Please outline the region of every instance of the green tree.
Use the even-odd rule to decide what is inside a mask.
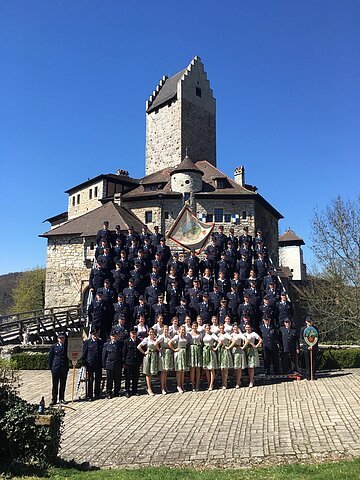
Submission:
[[[307,309],[321,329],[322,333],[322,338],[331,341],[360,341],[360,336],[360,196],[352,201],[345,201],[339,197],[331,202],[323,212],[315,211],[312,221],[312,247],[316,260],[317,267],[310,275],[306,286],[302,288],[301,295]]]
[[[37,268],[25,272],[18,281],[12,292],[13,304],[12,310],[14,313],[43,309],[45,298],[45,268]]]

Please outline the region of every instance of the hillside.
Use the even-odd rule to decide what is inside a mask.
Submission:
[[[0,315],[4,315],[4,314],[8,313],[11,308],[13,303],[12,300],[12,291],[18,280],[23,274],[23,272],[15,272],[7,274],[3,275],[0,275]]]

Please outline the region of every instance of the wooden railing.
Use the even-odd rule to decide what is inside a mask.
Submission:
[[[85,326],[86,322],[86,308],[77,305],[75,306],[70,306],[49,308],[42,310],[25,312],[21,312],[1,317],[0,322],[0,344],[15,343],[22,343],[27,336],[35,340],[34,341],[43,343],[48,341],[51,342],[54,340],[56,333],[60,331],[77,330]]]

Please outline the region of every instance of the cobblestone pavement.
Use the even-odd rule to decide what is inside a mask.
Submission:
[[[151,397],[144,395],[128,398],[101,399],[95,402],[76,401],[72,405],[76,410],[66,408],[65,427],[62,443],[61,456],[68,461],[72,459],[80,463],[88,461],[94,466],[105,467],[156,465],[226,467],[317,461],[332,458],[360,456],[360,370],[349,370],[322,375],[316,382],[296,381],[259,385],[251,389],[244,387],[238,390],[234,389],[179,393]],[[38,403],[44,393],[46,402],[50,400],[51,380],[49,371],[22,371],[21,395],[27,400]],[[71,375],[68,377],[67,399],[71,397]]]

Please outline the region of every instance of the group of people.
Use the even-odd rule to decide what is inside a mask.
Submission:
[[[83,361],[88,371],[88,399],[99,398],[102,367],[107,371],[106,393],[109,397],[119,395],[122,376],[124,371],[126,396],[136,395],[141,363],[146,377],[148,395],[153,395],[152,376],[160,374],[162,394],[167,394],[167,372],[176,371],[178,392],[184,391],[184,372],[189,371],[191,388],[196,391],[199,387],[201,371],[205,371],[208,388],[212,390],[217,369],[221,371],[222,389],[227,387],[229,370],[234,370],[236,388],[240,388],[242,371],[247,368],[250,388],[254,385],[254,368],[260,365],[258,351],[261,346],[266,375],[271,374],[271,364],[275,374],[288,373],[298,370],[298,355],[304,342],[301,331],[299,336],[294,322],[292,305],[281,285],[275,271],[271,266],[265,241],[260,229],[252,239],[246,226],[238,238],[231,227],[228,237],[221,225],[213,235],[201,258],[193,250],[183,260],[177,251],[171,251],[157,226],[151,235],[145,226],[139,235],[130,228],[125,236],[118,225],[112,232],[106,220],[97,234],[94,266],[90,273],[89,284],[90,294],[93,298],[88,307],[88,316],[92,335],[84,344]],[[310,368],[307,361],[306,377],[310,379]],[[316,369],[316,356],[314,351],[313,371]]]

